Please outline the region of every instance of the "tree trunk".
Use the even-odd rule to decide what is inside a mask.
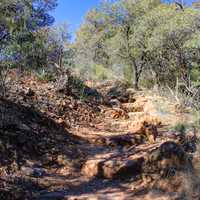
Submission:
[[[137,90],[139,90],[139,80],[140,76],[137,70],[135,70],[135,75],[134,84],[134,88]]]
[[[134,81],[133,85],[136,90],[139,90],[139,81],[141,73],[142,73],[143,65],[142,66],[138,66],[135,61],[136,60],[132,60],[132,63],[134,71]]]
[[[63,47],[60,47],[58,57],[58,64],[60,67],[61,69],[63,66]]]

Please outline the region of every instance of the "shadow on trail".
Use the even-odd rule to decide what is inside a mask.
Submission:
[[[99,194],[100,195],[107,195],[111,193],[112,192],[118,192],[127,190],[127,188],[122,185],[122,181],[120,180],[107,180],[94,178],[94,179],[87,180],[78,183],[78,176],[77,179],[76,178],[75,183],[71,182],[71,185],[68,186],[68,188],[61,191],[47,192],[49,191],[43,192],[38,196],[34,199],[37,200],[44,200],[49,199],[56,200],[54,199],[63,200],[68,198],[66,197],[77,196],[87,196]],[[67,184],[67,179],[66,182]]]
[[[0,199],[21,199],[21,195],[19,198],[15,195],[11,197],[13,193],[18,194],[14,191],[21,191],[20,194],[31,193],[35,190],[42,190],[36,180],[35,184],[32,179],[25,179],[22,177],[15,178],[15,174],[19,172],[23,166],[37,167],[41,168],[61,165],[58,161],[58,156],[71,164],[75,163],[81,165],[82,160],[84,159],[80,149],[82,144],[82,143],[87,144],[87,142],[80,138],[69,133],[62,125],[58,124],[47,116],[35,109],[3,99],[0,99],[0,195],[1,193]],[[4,175],[6,179],[3,179]]]

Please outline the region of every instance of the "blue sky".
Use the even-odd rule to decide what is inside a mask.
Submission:
[[[87,12],[92,8],[98,5],[101,1],[102,0],[58,0],[58,6],[54,12],[53,10],[53,16],[55,17],[56,23],[57,24],[59,24],[65,22],[69,25],[69,29],[71,34],[72,34],[72,38],[74,38],[75,31],[77,30],[83,20],[84,17]],[[191,0],[184,0],[185,3],[189,4],[193,1]]]
[[[74,35],[76,30],[77,30],[83,20],[84,17],[87,12],[92,8],[96,6],[100,3],[100,0],[58,0],[58,6],[54,12],[53,11],[53,15],[55,18],[55,23],[58,24],[65,22],[69,25],[70,32]]]

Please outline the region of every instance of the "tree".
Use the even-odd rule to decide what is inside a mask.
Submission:
[[[139,22],[140,17],[151,10],[151,9],[160,4],[160,0],[155,0],[149,1],[145,0],[139,1],[133,1],[129,0],[127,1],[121,0],[123,1],[117,1],[113,3],[104,3],[97,9],[90,11],[86,17],[85,21],[81,27],[77,35],[77,42],[78,50],[83,52],[84,54],[87,53],[86,57],[90,56],[92,61],[98,64],[102,64],[105,66],[113,65],[117,63],[117,62],[122,64],[120,65],[124,65],[123,69],[125,78],[130,84],[134,83],[135,88],[138,89],[139,79],[143,70],[145,63],[145,55],[146,53],[144,49],[145,47],[139,49],[135,42],[133,38],[136,30],[135,27]]]
[[[108,17],[105,13],[106,12],[104,9],[106,4],[102,4],[98,9],[93,9],[87,13],[84,23],[81,26],[78,32],[77,32],[75,44],[74,46],[76,50],[76,65],[80,66],[80,70],[85,71],[85,76],[89,77],[95,70],[94,69],[96,65],[102,65],[107,68],[110,64],[110,59],[106,51],[105,41],[107,37],[108,34],[107,29],[109,26],[110,19]]]
[[[77,35],[76,45],[77,58],[81,55],[85,63],[85,67],[97,64],[101,64],[107,67],[112,68],[118,65],[123,71],[125,79],[137,89],[139,88],[139,82],[144,71],[149,77],[148,71],[155,76],[156,84],[168,84],[172,87],[175,87],[177,78],[183,82],[188,88],[191,84],[191,76],[194,66],[197,70],[198,62],[199,48],[193,48],[195,40],[198,45],[199,26],[199,11],[183,5],[178,1],[168,4],[158,0],[144,0],[138,1],[126,0],[118,0],[102,4],[97,8],[90,11],[86,17]]]
[[[192,67],[192,59],[190,59],[190,51],[186,48],[185,43],[191,40],[191,37],[196,30],[198,33],[199,22],[198,17],[199,19],[199,12],[193,10],[189,8],[185,8],[184,12],[178,11],[172,6],[166,7],[164,5],[163,9],[159,8],[154,10],[151,14],[146,16],[147,21],[154,19],[154,28],[151,35],[148,39],[148,47],[151,57],[153,54],[154,58],[152,60],[157,61],[154,64],[154,71],[157,71],[157,76],[158,74],[164,74],[167,79],[167,75],[173,77],[170,81],[172,85],[176,79],[175,77],[180,78],[188,87],[190,84],[190,75]],[[158,71],[157,70],[159,65],[162,71]],[[159,12],[160,9],[163,12]],[[166,74],[167,70],[169,72]]]
[[[26,55],[28,51],[32,48],[32,44],[37,40],[35,32],[42,27],[51,25],[54,21],[53,17],[52,17],[47,13],[56,7],[56,0],[12,0],[6,1],[8,0],[2,0],[0,4],[0,9],[1,13],[0,18],[0,31],[1,43],[0,41],[1,49],[1,56],[5,60],[7,59],[14,64],[16,60],[19,65],[19,62],[22,66],[26,66],[26,62],[27,60]]]
[[[108,43],[109,48],[109,52],[114,52],[114,57],[118,57],[122,61],[123,61],[126,66],[124,72],[125,70],[125,76],[128,82],[132,84],[134,80],[134,86],[137,90],[139,87],[139,80],[146,63],[145,59],[146,57],[146,45],[142,40],[138,41],[134,40],[137,33],[137,28],[141,22],[141,17],[152,10],[152,9],[160,4],[160,1],[156,0],[149,1],[143,0],[141,1],[122,1],[120,5],[121,7],[121,19],[118,23],[116,27],[116,33],[111,39]]]

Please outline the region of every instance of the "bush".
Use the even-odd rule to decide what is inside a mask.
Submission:
[[[36,71],[36,75],[39,80],[42,81],[48,82],[51,81],[55,81],[56,79],[56,78],[53,74],[52,72],[49,72],[44,69],[38,69],[40,70]]]
[[[140,85],[145,88],[150,89],[151,89],[155,86],[156,82],[155,84],[155,79],[151,72],[147,70],[147,71],[142,74],[140,81]]]
[[[95,80],[101,80],[112,79],[113,77],[112,71],[111,70],[107,68],[102,65],[99,65],[97,64],[93,66],[93,73],[92,77],[93,76]]]
[[[186,128],[187,128],[185,124],[179,123],[175,125],[174,128],[175,131],[181,133],[181,134],[185,134],[186,130]]]

